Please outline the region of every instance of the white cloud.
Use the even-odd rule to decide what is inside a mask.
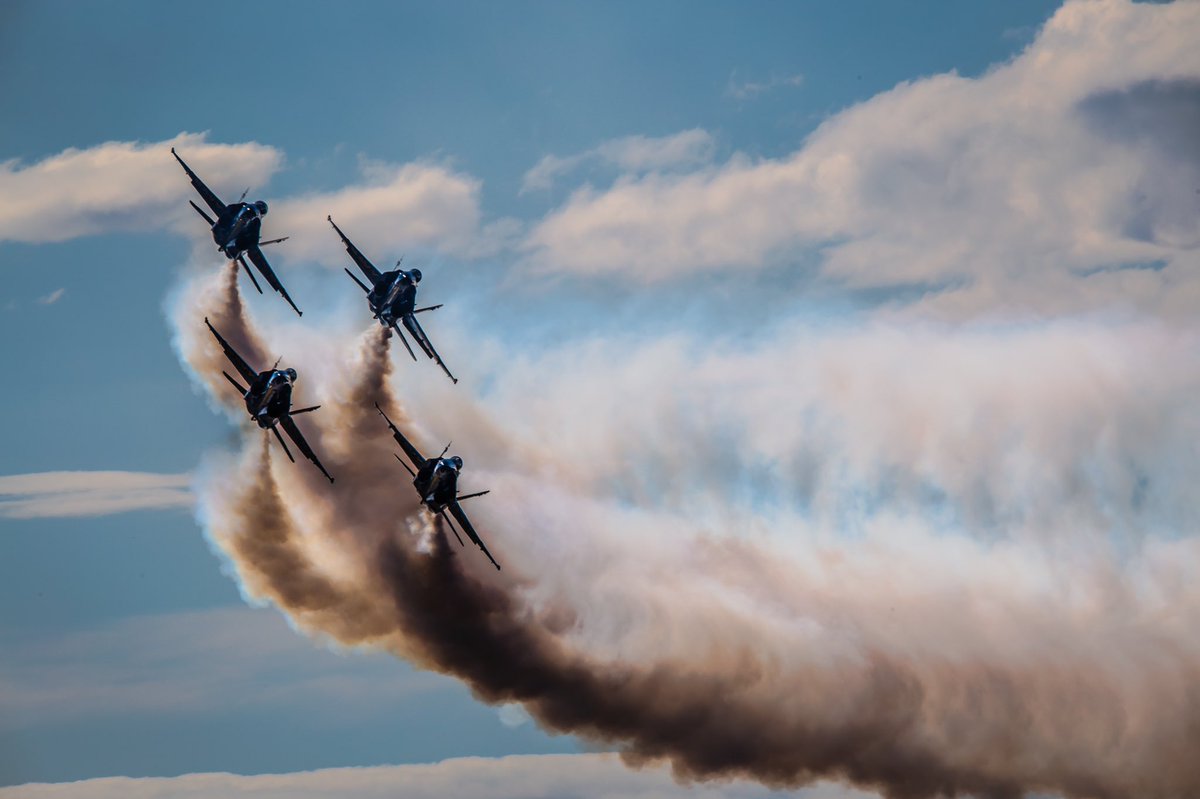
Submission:
[[[38,299],[38,304],[49,305],[54,304],[62,298],[66,292],[66,288],[59,288]]]
[[[713,155],[714,142],[710,134],[700,129],[691,129],[673,135],[661,137],[631,136],[608,141],[592,149],[576,155],[565,157],[547,155],[523,176],[521,192],[549,189],[557,178],[586,165],[598,163],[615,167],[626,172],[643,172],[695,166],[710,161]]]
[[[419,162],[400,165],[365,161],[362,171],[362,181],[331,192],[313,193],[281,199],[270,206],[271,234],[291,236],[282,251],[289,257],[311,258],[339,268],[350,264],[342,244],[325,217],[330,215],[352,241],[382,270],[390,266],[397,257],[414,248],[427,248],[467,257],[494,251],[500,245],[493,235],[502,228],[482,228],[479,180],[439,164]]]
[[[164,474],[112,471],[59,471],[16,475],[0,476],[0,517],[17,518],[35,518],[96,516],[127,512],[135,510],[191,507],[190,474]]]
[[[1091,307],[1110,299],[1189,310],[1200,303],[1200,282],[1192,278],[1200,259],[1200,158],[1194,146],[1195,115],[1200,95],[1200,4],[1151,5],[1105,0],[1065,4],[1022,55],[974,80],[949,73],[904,84],[838,114],[820,126],[798,150],[785,158],[756,160],[737,154],[726,163],[681,174],[624,175],[609,189],[582,188],[532,229],[525,244],[531,267],[590,276],[618,272],[649,282],[720,269],[756,269],[785,263],[820,246],[825,277],[857,287],[924,286],[967,288],[947,297],[962,308],[989,307],[1017,298],[1036,307]],[[1162,264],[1159,271],[1111,269],[1119,264]]]
[[[726,89],[726,95],[735,99],[742,100],[753,99],[765,93],[778,88],[796,88],[804,84],[804,78],[803,74],[783,75],[776,75],[764,81],[740,81],[736,79],[736,73],[730,76]]]
[[[224,773],[192,774],[171,778],[102,778],[62,784],[34,784],[0,789],[0,799],[149,799],[168,795],[182,799],[233,799],[243,796],[259,799],[298,799],[336,796],[357,799],[446,799],[483,799],[601,799],[608,796],[635,799],[750,799],[754,797],[783,796],[756,785],[740,782],[722,782],[685,786],[674,782],[664,768],[626,769],[616,756],[605,754],[517,755],[500,758],[458,758],[431,764],[329,769],[287,774],[243,776]],[[785,794],[794,799],[870,799],[876,795],[827,783]]]
[[[467,258],[493,253],[515,237],[513,220],[482,221],[479,180],[443,165],[425,162],[394,164],[364,161],[357,181],[334,191],[277,197],[259,191],[284,160],[281,151],[257,143],[207,144],[204,134],[183,133],[173,139],[159,143],[113,142],[82,150],[72,149],[27,166],[12,161],[0,164],[0,241],[55,242],[115,230],[157,230],[174,227],[207,242],[205,227],[186,202],[200,200],[169,151],[172,146],[222,199],[231,203],[249,186],[271,206],[264,238],[291,237],[278,251],[278,258],[314,259],[340,267],[348,261],[325,217],[331,214],[363,250],[386,265],[388,258],[409,248],[428,248]],[[47,305],[62,296],[57,292],[41,300]]]
[[[276,149],[253,142],[227,145],[207,143],[205,134],[182,133],[172,139],[155,143],[111,142],[86,149],[70,149],[27,166],[14,161],[0,163],[0,240],[31,243],[56,242],[109,231],[158,229],[179,221],[184,215],[193,213],[185,202],[196,194],[169,150],[174,147],[218,195],[231,200],[247,185],[261,185],[278,169],[282,157]]]

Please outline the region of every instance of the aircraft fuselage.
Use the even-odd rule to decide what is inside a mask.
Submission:
[[[290,411],[293,386],[292,378],[283,370],[274,369],[260,373],[244,396],[247,410],[261,428],[265,429],[273,426]]]
[[[410,272],[403,270],[395,270],[382,274],[374,289],[368,295],[369,304],[382,325],[389,326],[396,320],[413,313],[415,306],[416,283]]]
[[[452,459],[448,458],[431,459],[419,470],[413,482],[424,504],[434,513],[439,513],[457,497],[457,480],[460,472]]]
[[[259,242],[261,231],[261,217],[254,205],[243,202],[228,205],[218,218],[216,223],[212,228],[213,239],[228,259],[232,259]]]

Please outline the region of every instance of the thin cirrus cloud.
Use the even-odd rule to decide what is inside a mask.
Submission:
[[[241,606],[129,617],[91,629],[63,634],[0,632],[0,646],[7,655],[0,663],[0,731],[50,727],[87,719],[238,710],[248,704],[314,707],[329,723],[347,721],[371,713],[383,700],[399,702],[416,692],[435,690],[444,683],[441,678],[400,668],[386,656],[331,652],[295,634],[275,611]]]
[[[570,156],[546,155],[524,175],[520,193],[549,189],[557,179],[586,166],[598,165],[614,167],[624,173],[636,173],[697,166],[711,161],[714,153],[715,143],[711,134],[701,129],[692,129],[664,137],[629,136],[605,142],[585,152]]]
[[[1194,146],[1195,109],[1200,102],[1200,4],[1155,5],[1110,0],[1067,3],[1050,19],[1024,53],[974,79],[947,73],[903,84],[827,119],[794,153],[779,159],[755,159],[738,153],[725,162],[682,172],[626,173],[607,189],[585,186],[532,227],[523,245],[528,268],[590,277],[615,271],[649,283],[723,269],[755,270],[783,266],[802,253],[820,250],[823,277],[854,287],[928,286],[944,292],[943,303],[965,311],[1014,300],[1040,307],[1087,309],[1112,300],[1184,310],[1200,305],[1200,282],[1192,277],[1200,260],[1200,154]]]
[[[186,508],[193,504],[190,474],[163,474],[115,471],[57,471],[0,476],[0,518],[16,518],[20,519],[101,516],[140,510]]]
[[[0,799],[146,799],[167,795],[184,799],[231,799],[244,796],[259,799],[295,799],[336,796],[358,799],[391,799],[399,795],[411,799],[440,799],[451,796],[461,799],[551,799],[585,799],[602,796],[619,796],[637,799],[755,799],[785,795],[797,799],[872,799],[878,796],[827,782],[783,795],[746,781],[687,785],[676,783],[664,767],[628,770],[615,754],[579,754],[575,755],[516,755],[498,758],[456,758],[437,763],[357,768],[338,768],[296,773],[246,776],[223,773],[191,774],[170,778],[102,778],[62,784],[33,784],[0,790]]]
[[[194,192],[168,150],[174,146],[216,191],[228,184],[247,182],[260,186],[282,165],[282,154],[274,148],[253,142],[234,144],[210,144],[203,133],[182,133],[171,139],[158,142],[110,142],[86,149],[69,149],[27,166],[12,160],[0,164],[0,242],[44,243],[57,242],[114,230],[156,229],[179,220],[187,208],[186,199]],[[164,217],[163,208],[174,207],[177,212]]]
[[[44,305],[51,305],[59,301],[63,297],[66,292],[66,289],[61,287],[36,300],[38,303]]]
[[[801,74],[783,75],[774,75],[768,79],[759,81],[747,80],[737,80],[736,73],[730,76],[726,89],[726,96],[739,100],[749,100],[776,89],[785,88],[797,88],[803,85],[805,77]]]

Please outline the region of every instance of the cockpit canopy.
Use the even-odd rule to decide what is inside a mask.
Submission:
[[[422,274],[419,269],[413,268],[410,272],[412,279],[414,283],[419,283],[422,278]]]
[[[266,201],[258,200],[253,204],[259,216],[265,216],[268,211],[268,207]]]
[[[454,466],[456,470],[461,471],[463,465],[463,461],[461,457],[457,456],[452,456],[449,460]]]
[[[297,381],[298,377],[296,370],[292,368],[284,369],[284,374],[288,377],[289,381],[293,383]]]

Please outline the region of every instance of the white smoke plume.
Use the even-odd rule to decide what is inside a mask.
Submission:
[[[373,646],[466,681],[483,702],[520,703],[541,726],[615,746],[630,764],[667,761],[681,780],[746,777],[780,788],[838,779],[897,798],[951,796],[1187,797],[1200,793],[1200,551],[1193,486],[1199,473],[1200,329],[1191,320],[1191,281],[1171,282],[1195,256],[1192,238],[1154,233],[1167,267],[1134,269],[1172,301],[1128,302],[1117,280],[1090,294],[1092,270],[1142,257],[1109,244],[1132,237],[1129,225],[1063,226],[1041,213],[997,217],[986,209],[1012,194],[964,168],[960,177],[987,202],[961,204],[954,195],[886,197],[848,220],[904,239],[859,264],[880,286],[970,266],[972,303],[947,314],[934,302],[824,325],[779,318],[751,344],[703,331],[576,341],[487,363],[500,346],[467,329],[471,350],[434,336],[460,373],[489,379],[433,386],[408,377],[428,365],[392,352],[380,329],[336,319],[257,329],[246,314],[233,270],[186,283],[170,308],[179,351],[203,387],[236,412],[205,315],[260,369],[280,355],[300,372],[300,395],[323,406],[299,422],[337,482],[331,486],[307,463],[288,464],[252,426],[236,463],[202,470],[197,488],[207,532],[231,561],[247,594],[276,604],[306,632],[350,646]],[[1127,109],[1148,106],[1153,118],[1193,120],[1194,58],[1172,73],[1180,41],[1162,49],[1141,33],[1194,24],[1194,10],[1177,5],[1160,11],[1113,1],[1068,4],[1022,57],[976,82],[1000,88],[1050,62],[1058,88],[1024,110],[1038,119],[1103,117],[1110,134]],[[376,402],[429,454],[451,437],[466,461],[465,490],[493,489],[467,510],[504,570],[497,574],[475,549],[461,549],[420,510]],[[657,177],[618,185],[602,204],[575,199],[566,211],[616,209],[648,237],[662,232],[656,217],[611,199],[660,187]],[[971,80],[954,78],[902,86],[881,100],[917,116],[938,86],[974,93]],[[1179,157],[1156,147],[1144,178],[1177,159],[1176,184],[1195,173],[1195,143],[1156,125],[1154,141],[1186,141]],[[1013,308],[987,281],[1016,264],[1037,274],[1014,283],[1040,300]],[[1036,174],[1057,149],[1018,161],[1027,140],[1017,135],[1000,175]],[[692,264],[690,249],[675,261],[604,223],[604,237],[669,265]],[[985,119],[950,138],[988,153],[994,126]],[[1155,200],[1156,230],[1194,230],[1194,222]],[[681,178],[668,197],[724,212]],[[1029,260],[1023,247],[1034,222],[1053,230]],[[879,108],[875,101],[822,127],[829,132]],[[941,222],[943,206],[970,213],[974,227]],[[653,210],[683,220],[683,241],[699,228],[654,197]],[[581,245],[570,252],[601,259],[602,250]]]
[[[1189,475],[1197,475],[1197,330],[1153,322],[1066,321],[1004,328],[871,323],[854,330],[789,329],[751,351],[713,350],[683,336],[641,344],[630,358],[626,341],[577,346],[505,366],[495,388],[481,399],[462,392],[425,410],[423,422],[469,443],[467,479],[494,492],[469,510],[505,570],[496,575],[474,549],[459,549],[420,512],[375,401],[428,450],[435,449],[405,413],[401,370],[393,374],[387,341],[377,327],[354,339],[302,336],[284,357],[323,405],[303,426],[338,483],[330,487],[307,463],[288,464],[250,426],[239,467],[200,481],[201,505],[210,534],[231,559],[248,593],[280,605],[302,628],[345,644],[385,647],[428,668],[460,676],[485,702],[521,702],[543,726],[618,745],[630,763],[667,759],[683,779],[746,776],[776,787],[840,778],[898,797],[949,795],[1017,796],[1034,789],[1074,796],[1182,796],[1200,787],[1194,760],[1199,603]],[[187,362],[218,396],[229,395],[201,319],[207,314],[229,339],[263,351],[228,272],[193,286],[175,318]]]

